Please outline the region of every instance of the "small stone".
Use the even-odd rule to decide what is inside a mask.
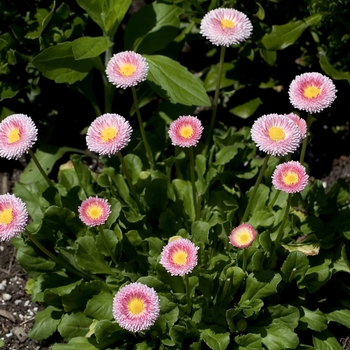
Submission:
[[[24,328],[20,327],[14,327],[12,331],[13,333],[17,338],[20,342],[24,342],[28,337],[27,333],[25,332]]]
[[[24,304],[24,306],[29,306],[30,302],[29,300],[26,300]]]
[[[14,301],[15,306],[16,305],[20,305],[18,304],[22,303],[22,300],[18,299]]]
[[[2,295],[2,299],[5,301],[9,301],[12,297],[11,295],[7,293],[3,293]]]

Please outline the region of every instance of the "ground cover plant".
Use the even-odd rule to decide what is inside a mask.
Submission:
[[[348,40],[344,23],[347,13],[331,2],[247,1],[153,1],[130,13],[131,0],[105,2],[78,0],[74,3],[34,1],[29,8],[7,4],[1,8],[5,25],[0,38],[2,67],[1,98],[4,102],[0,127],[0,156],[13,161],[28,151],[31,160],[11,194],[0,195],[0,239],[10,240],[17,250],[17,259],[30,276],[26,291],[45,308],[37,314],[30,338],[41,341],[59,334],[65,342],[52,345],[52,350],[129,349],[342,349],[337,339],[349,329],[349,239],[350,225],[349,186],[340,179],[326,192],[320,180],[311,177],[307,159],[308,144],[318,137],[312,130],[320,115],[332,111],[343,86],[333,80],[350,80],[341,46]],[[82,104],[73,107],[72,130],[80,126],[82,145],[69,142],[69,116],[59,129],[55,108],[81,93]],[[288,47],[298,52],[298,65],[285,57]],[[59,145],[48,146],[46,142],[59,139]],[[194,52],[191,61],[186,54],[188,48]],[[248,118],[253,126],[243,126]]]

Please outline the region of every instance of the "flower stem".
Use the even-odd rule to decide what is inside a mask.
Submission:
[[[268,207],[268,210],[271,210],[273,207],[280,193],[280,190],[276,190],[276,192],[271,202]]]
[[[247,265],[247,260],[248,256],[247,249],[243,249],[243,256],[242,269],[245,273]]]
[[[222,74],[223,68],[226,49],[226,46],[221,46],[220,57],[217,81],[216,84],[216,88],[214,98],[212,105],[212,114],[209,128],[207,136],[206,141],[202,154],[205,155],[207,154],[209,148],[209,144],[211,140],[217,112],[218,101],[220,89]]]
[[[35,164],[42,175],[50,187],[54,187],[54,185],[51,180],[50,180],[45,172],[41,166],[33,151],[30,148],[29,151],[28,151]]]
[[[187,274],[184,277],[186,287],[187,303],[187,314],[190,315],[191,313],[191,300],[190,293],[189,278]]]
[[[277,246],[277,245],[280,241],[283,236],[283,233],[284,227],[288,218],[292,195],[293,194],[289,193],[287,201],[287,204],[282,222],[275,241],[275,246]]]
[[[107,249],[108,253],[112,259],[116,267],[117,265],[118,267],[118,262],[116,260],[114,255],[109,246],[102,227],[103,226],[99,225],[99,230],[101,238],[104,244],[106,249]]]
[[[56,263],[72,273],[87,280],[95,279],[99,279],[98,278],[92,275],[91,276],[83,272],[77,270],[63,261],[53,254],[42,245],[28,230],[23,231],[35,245],[45,254],[52,260]]]
[[[104,87],[104,113],[108,113],[112,111],[112,103],[114,94],[116,89],[115,88],[108,80],[106,76],[106,74],[102,74]],[[112,56],[113,51],[113,47],[110,47],[106,50],[105,55],[105,67],[106,67],[109,61]],[[94,112],[97,112],[96,108]]]
[[[245,211],[241,221],[241,223],[245,222],[248,217],[253,201],[257,191],[259,185],[265,172],[270,156],[271,155],[267,154],[263,163],[262,168],[261,166],[260,172],[255,184],[251,195],[249,199],[248,204]]]
[[[122,169],[127,180],[128,184],[130,188],[134,198],[136,202],[140,212],[142,211],[141,208],[141,204],[140,204],[138,195],[134,186],[133,185],[131,177],[129,172],[126,167],[124,159],[120,151],[119,150],[118,155],[119,159],[122,166]]]
[[[149,144],[147,140],[146,134],[144,129],[143,124],[141,117],[140,111],[138,105],[138,101],[135,87],[133,86],[131,86],[131,88],[133,96],[134,104],[137,117],[143,141],[146,151],[152,169],[153,167],[154,169],[154,162],[153,157]]]
[[[191,179],[192,187],[193,201],[195,213],[195,220],[198,221],[200,216],[200,209],[198,203],[198,197],[196,189],[195,180],[195,174],[194,167],[195,167],[193,151],[192,147],[190,147],[188,151],[189,152],[190,160],[190,167]]]
[[[219,301],[221,301],[225,299],[227,292],[231,283],[231,278],[227,278],[224,285]]]
[[[300,163],[303,163],[304,161],[306,150],[306,149],[308,142],[308,135],[306,135],[306,136],[303,141],[302,146],[300,157]],[[307,134],[308,132],[309,128],[311,124],[311,119],[312,117],[310,113],[308,113],[307,118]]]

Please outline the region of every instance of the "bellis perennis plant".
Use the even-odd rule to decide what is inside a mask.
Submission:
[[[49,11],[44,22],[38,21],[38,30],[25,36],[10,34],[1,34],[5,47],[0,58],[10,59],[18,36],[23,39],[29,52],[36,40],[43,51],[31,61],[30,69],[47,69],[39,80],[52,79],[61,82],[60,90],[69,85],[72,96],[82,90],[93,107],[88,113],[74,114],[84,124],[76,137],[81,149],[67,147],[74,141],[60,134],[64,148],[47,146],[46,120],[34,124],[28,116],[17,114],[4,118],[0,125],[0,154],[3,162],[29,162],[11,194],[0,195],[0,241],[10,241],[17,249],[17,259],[29,275],[27,289],[34,301],[42,304],[44,309],[37,312],[30,337],[36,340],[59,339],[51,350],[174,349],[340,349],[338,339],[349,326],[350,310],[348,301],[350,288],[349,235],[350,222],[349,189],[345,181],[339,181],[325,191],[323,182],[315,178],[313,167],[304,162],[309,137],[316,139],[307,113],[330,107],[336,95],[331,80],[314,72],[297,76],[289,89],[278,89],[272,84],[284,84],[286,79],[275,72],[278,59],[278,72],[291,72],[301,67],[287,67],[274,52],[292,44],[284,41],[283,30],[299,24],[297,15],[288,23],[271,27],[274,17],[270,10],[279,6],[235,1],[235,8],[212,8],[216,1],[149,1],[138,9],[127,9],[128,1],[78,1],[71,12],[68,2]],[[25,100],[34,101],[39,115],[43,115],[43,98],[18,92],[21,109]],[[301,22],[314,26],[320,20],[317,13]],[[69,21],[80,5],[83,13],[73,22]],[[198,58],[197,45],[201,61],[187,64],[189,58]],[[5,76],[0,88],[2,103],[4,95]],[[305,32],[297,41],[313,37]],[[66,42],[57,33],[62,33],[70,39]],[[270,93],[279,100],[269,101]],[[53,32],[57,41],[49,42]],[[11,64],[5,61],[5,73]],[[61,22],[67,27],[58,31]],[[24,58],[16,52],[16,59]]]

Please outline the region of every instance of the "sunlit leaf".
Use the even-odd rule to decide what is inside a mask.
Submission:
[[[272,30],[270,34],[265,34],[261,41],[264,46],[267,50],[281,50],[295,43],[295,42],[309,26],[315,26],[319,24],[322,18],[322,14],[315,14],[309,17],[308,17],[303,20],[293,20],[286,24],[282,25],[276,25],[272,26]]]
[[[149,65],[149,71],[146,79],[163,89],[169,99],[173,103],[180,103],[185,105],[210,106],[210,101],[200,80],[191,73],[183,66],[176,61],[164,56],[158,55],[144,55]]]

